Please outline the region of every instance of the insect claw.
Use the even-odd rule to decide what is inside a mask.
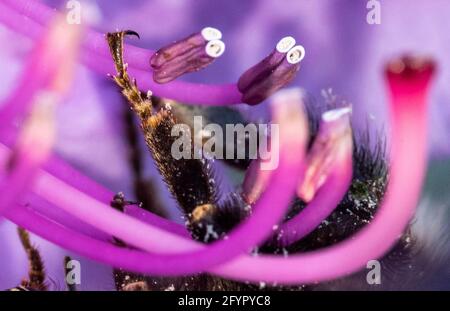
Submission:
[[[126,35],[135,36],[139,39],[140,39],[140,35],[135,31],[131,30],[127,30],[123,31],[123,34]]]

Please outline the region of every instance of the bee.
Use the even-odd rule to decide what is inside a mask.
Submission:
[[[174,125],[184,122],[184,114],[176,111],[177,104],[168,107],[167,100],[141,93],[137,84],[128,74],[123,57],[123,42],[126,35],[137,33],[130,31],[107,33],[107,39],[116,69],[116,74],[112,78],[121,91],[131,110],[138,118],[142,134],[157,167],[170,192],[176,200],[186,220],[186,225],[193,239],[202,243],[210,243],[221,238],[247,217],[249,213],[246,202],[240,193],[234,192],[219,200],[219,188],[208,158],[175,160],[171,155],[171,146],[174,140],[170,132]],[[315,250],[335,244],[349,237],[371,221],[383,197],[388,179],[385,144],[382,133],[378,134],[374,144],[367,130],[364,134],[354,135],[353,166],[353,178],[350,188],[344,198],[331,215],[315,230],[294,244],[281,248],[269,240],[257,249],[257,253],[286,255]],[[276,284],[264,284],[256,285],[233,281],[206,274],[173,278],[155,277],[135,274],[115,268],[114,276],[118,290],[299,290],[308,290],[332,288],[363,289],[372,289],[366,281],[365,270],[340,280],[313,285],[280,286]],[[401,280],[415,274],[411,272],[414,268],[414,238],[408,229],[394,248],[380,260],[382,266],[395,280]],[[318,122],[321,108],[316,104],[307,104],[310,126],[310,146],[318,132]],[[292,203],[286,221],[303,210],[307,204],[297,197]],[[121,210],[125,204],[133,204],[120,195],[113,199],[112,206]],[[384,289],[401,287],[401,282],[385,282]],[[248,158],[241,161],[235,167],[246,169],[250,161]],[[153,212],[152,201],[147,201],[142,207]],[[116,241],[121,247],[128,247],[123,241]],[[322,111],[337,103],[328,103]],[[214,228],[213,236],[206,228]]]

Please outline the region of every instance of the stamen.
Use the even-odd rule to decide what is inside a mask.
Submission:
[[[162,48],[153,55],[150,60],[150,64],[153,70],[153,77],[154,81],[161,84],[169,82],[184,74],[200,70],[206,67],[223,54],[225,50],[225,46],[224,42],[220,40],[222,36],[221,32],[214,28],[206,27],[201,32],[192,35],[184,39]]]
[[[252,105],[258,104],[283,87],[292,81],[300,67],[300,63],[303,59],[305,55],[305,51],[303,47],[299,45],[295,46],[295,39],[291,37],[285,37],[279,41],[276,47],[269,56],[268,56],[259,63],[247,70],[240,78],[238,82],[239,91],[243,94],[242,98],[242,102]]]
[[[238,82],[238,87],[241,92],[243,92],[248,89],[253,81],[258,80],[264,79],[275,67],[281,63],[286,52],[295,45],[295,39],[292,37],[284,37],[278,42],[275,50],[268,56],[259,63],[252,67],[242,74]]]
[[[273,170],[269,169],[262,169],[262,166],[267,162],[272,161],[278,151],[279,147],[276,143],[276,140],[273,141],[274,145],[270,144],[272,140],[268,140],[267,154],[260,154],[260,158],[253,160],[247,170],[245,176],[242,186],[242,197],[247,204],[253,204],[257,201],[268,185]],[[303,102],[303,91],[299,88],[290,88],[279,92],[272,98],[272,105],[284,105],[289,106],[289,104]],[[294,110],[290,111],[285,111],[286,115],[286,119]],[[301,120],[301,116],[291,116],[292,117]],[[300,133],[293,133],[290,136],[294,137]],[[281,113],[283,109],[277,109]],[[271,152],[273,147],[273,155]],[[305,120],[301,122],[307,122]]]
[[[299,185],[297,194],[303,201],[308,202],[313,198],[317,191],[325,182],[329,174],[335,165],[342,165],[342,161],[351,157],[352,147],[352,138],[349,117],[351,111],[351,107],[347,107],[328,111],[323,114],[318,134],[310,151],[307,157],[307,167],[303,183]]]
[[[352,181],[352,134],[349,116],[351,112],[351,107],[346,107],[328,111],[323,114],[318,134],[307,157],[305,178],[298,188],[298,196],[309,203],[301,212],[280,226],[274,235],[275,242],[281,247],[287,246],[299,240],[313,231],[331,214],[346,194]]]

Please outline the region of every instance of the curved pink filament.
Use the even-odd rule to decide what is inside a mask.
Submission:
[[[307,283],[332,279],[358,270],[370,259],[379,257],[387,251],[401,233],[408,222],[413,213],[423,175],[425,155],[425,132],[421,132],[418,140],[405,140],[406,144],[399,145],[393,154],[392,162],[396,159],[401,161],[405,152],[409,152],[411,147],[417,159],[411,159],[419,166],[412,175],[408,166],[412,163],[407,163],[392,168],[388,194],[374,222],[357,234],[355,238],[323,250],[285,258],[263,255],[257,257],[243,256],[211,271],[216,274],[234,279],[255,282],[263,281],[268,282],[279,282],[280,284]],[[97,254],[87,254],[87,249],[79,245],[88,245],[87,242],[77,243],[75,232],[67,234],[68,238],[75,237],[72,241],[74,245],[70,245],[70,241],[55,241],[56,238],[61,239],[66,235],[60,234],[56,236],[36,225],[34,229],[29,226],[36,218],[32,218],[29,222],[21,222],[17,212],[7,216],[18,223],[58,244],[91,256],[101,256]],[[391,107],[394,113],[393,118],[396,122],[393,139],[394,143],[401,134],[410,133],[409,117],[405,117],[405,107]],[[146,273],[146,268],[141,266],[145,259],[143,255],[136,260],[115,261],[110,264],[139,272]],[[426,126],[426,120],[424,112],[425,104],[425,99],[423,95],[414,99],[419,108],[413,110],[422,131]],[[414,189],[416,193],[415,197],[399,195],[393,191],[402,191],[403,183],[412,177],[411,181],[416,180]],[[400,102],[408,102],[409,98],[401,98]],[[189,240],[185,240],[186,245],[193,243]],[[98,259],[102,261],[111,260],[109,258]],[[384,225],[386,220],[390,227]],[[400,181],[396,176],[400,173]],[[346,251],[355,251],[350,253]]]
[[[315,196],[302,211],[281,225],[275,237],[281,247],[285,247],[301,239],[316,229],[335,209],[344,197],[347,192],[352,179],[351,158],[349,163],[342,166],[336,165],[330,173],[324,185],[319,190]]]
[[[292,132],[304,131],[304,123],[294,123],[287,127],[282,139],[285,143],[285,147],[280,150],[280,163],[273,176],[273,180],[277,186],[267,190],[255,206],[251,217],[231,232],[227,239],[220,240],[207,247],[194,249],[189,252],[180,252],[179,243],[174,245],[175,254],[155,254],[150,261],[154,274],[165,275],[193,273],[203,271],[208,267],[222,263],[240,254],[244,253],[267,237],[272,228],[283,216],[298,182],[302,160],[303,146],[307,137],[290,138]],[[156,244],[168,241],[160,236],[164,231],[150,227],[100,204],[88,196],[73,189],[64,191],[62,185],[58,185],[58,181],[51,176],[43,174],[34,184],[34,192],[51,202],[62,207],[62,209],[96,227],[126,241],[135,246],[149,250]],[[272,209],[275,204],[285,208]],[[295,158],[290,154],[295,149]],[[166,243],[170,247],[171,243]]]
[[[10,97],[0,112],[0,117],[12,121],[15,117],[23,116],[30,106],[34,104],[33,110],[24,123],[24,127],[21,132],[15,146],[15,152],[9,160],[9,171],[2,181],[4,194],[0,198],[0,213],[15,202],[32,182],[37,169],[45,160],[50,153],[53,142],[54,133],[52,108],[57,102],[57,96],[66,89],[71,77],[70,73],[71,65],[75,62],[78,28],[67,29],[64,22],[59,18],[52,23],[39,42],[32,55],[29,67],[39,73],[35,75],[25,72],[23,76],[21,86],[29,82],[31,88],[28,93],[25,86],[21,91],[28,94],[27,96],[18,95],[18,98]],[[66,36],[62,41],[59,37],[62,33]],[[45,92],[37,93],[44,88]],[[12,96],[16,95],[16,90]]]
[[[240,280],[249,280],[256,281],[262,279],[268,282],[297,283],[308,283],[329,280],[352,273],[365,266],[368,261],[382,256],[390,249],[400,236],[414,214],[420,192],[426,166],[426,141],[427,131],[426,98],[432,73],[428,72],[410,80],[400,76],[391,74],[388,79],[391,91],[392,149],[390,164],[390,179],[385,197],[373,221],[352,237],[343,242],[325,249],[292,256],[284,259],[274,256],[261,256],[251,260],[247,258],[229,263],[221,271],[221,275],[235,273],[241,274]],[[408,185],[408,191],[405,193],[405,185]]]

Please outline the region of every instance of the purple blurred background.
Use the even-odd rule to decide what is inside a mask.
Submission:
[[[366,0],[234,0],[138,0],[134,1],[84,0],[82,4],[83,23],[89,23],[103,33],[119,29],[132,29],[141,34],[141,40],[132,43],[143,47],[154,49],[208,26],[216,27],[222,30],[227,49],[225,54],[206,70],[183,77],[187,81],[216,83],[236,81],[243,71],[267,55],[281,37],[292,34],[305,48],[307,53],[294,84],[305,88],[311,97],[321,102],[323,90],[332,89],[332,93],[353,104],[355,124],[360,127],[369,123],[372,128],[386,127],[386,97],[382,72],[384,62],[391,57],[407,52],[430,55],[437,61],[439,70],[432,92],[430,111],[431,126],[430,137],[430,170],[424,198],[428,200],[428,208],[444,209],[442,222],[450,224],[448,209],[450,176],[450,73],[450,38],[448,31],[450,24],[450,0],[381,0],[381,25],[369,25],[366,20]],[[130,171],[126,161],[126,149],[121,128],[122,100],[113,84],[105,76],[99,76],[80,65],[72,92],[66,102],[58,109],[58,134],[57,153],[74,166],[112,190],[132,193]],[[15,233],[15,226],[0,219],[0,288],[15,286],[26,274],[26,259]],[[0,79],[0,100],[10,91],[32,45],[29,40],[17,35],[0,25],[0,42],[9,42],[0,49],[2,72]],[[73,255],[82,261],[82,290],[113,290],[111,269]],[[62,259],[67,252],[51,244],[32,237],[44,255],[49,276],[63,287]],[[267,116],[267,108],[265,104],[254,108],[238,107],[248,118],[255,119]],[[439,288],[444,284],[450,284],[447,279],[437,278],[435,283],[429,284],[430,288]],[[66,1],[46,1],[51,6],[64,10]],[[168,199],[167,190],[159,184],[160,192]],[[149,159],[148,175],[155,174]],[[179,217],[170,201],[173,218]]]

